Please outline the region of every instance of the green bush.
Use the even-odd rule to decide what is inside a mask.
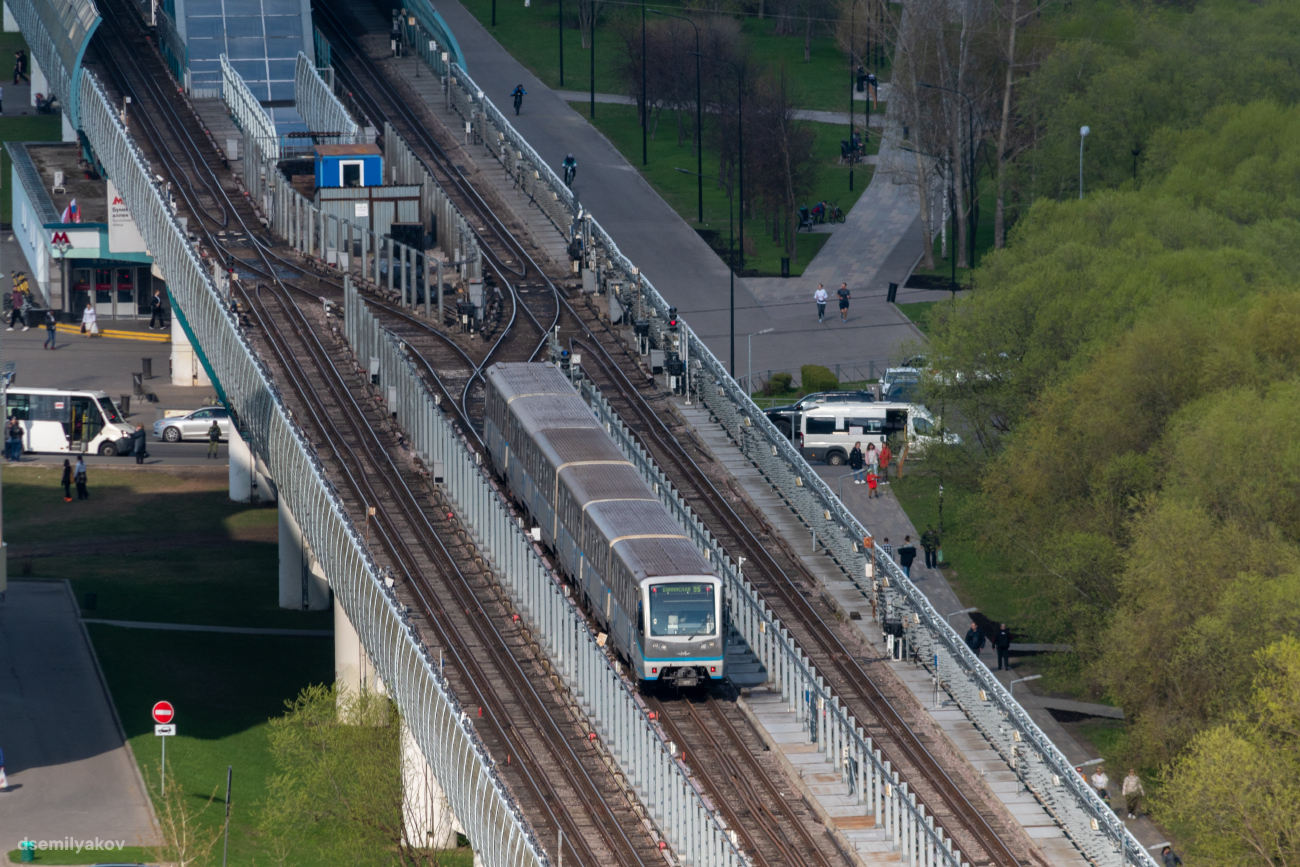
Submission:
[[[765,396],[770,397],[776,395],[788,393],[792,390],[792,374],[783,372],[774,374],[764,383],[761,389],[761,393]]]
[[[801,370],[801,376],[802,390],[804,394],[838,389],[839,385],[838,377],[826,367],[819,365],[802,365]]]

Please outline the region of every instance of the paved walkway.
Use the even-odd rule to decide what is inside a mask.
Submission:
[[[252,635],[300,637],[333,637],[333,630],[316,630],[238,627],[135,621],[84,618],[83,623],[107,625],[124,628],[163,631],[173,631]]]
[[[133,847],[153,843],[153,820],[143,783],[103,682],[68,583],[13,580],[0,607],[0,733],[10,788],[0,793],[0,851],[16,849],[21,840],[114,840]]]
[[[850,117],[848,112],[808,110],[796,110],[794,113],[795,119],[823,123],[849,125]],[[596,104],[636,105],[635,98],[626,95],[618,94],[597,93],[594,97]],[[556,90],[555,94],[568,103],[589,103],[591,99],[590,92],[564,90]],[[871,125],[872,129],[885,127],[885,117],[881,114],[871,114]],[[853,117],[854,123],[861,124],[863,116],[863,111],[856,111]]]
[[[681,312],[721,359],[728,352],[729,280],[726,266],[664,201],[615,147],[564,100],[585,94],[551,91],[514,59],[458,1],[444,0],[438,7],[464,51],[470,76],[499,106],[509,111],[511,90],[521,82],[528,93],[521,116],[509,118],[543,158],[557,168],[566,153],[573,152],[580,166],[574,189],[630,259],[641,266],[659,291]],[[920,227],[916,220],[917,204],[907,202],[908,187],[894,187],[888,178],[878,176],[812,265],[819,278],[738,280],[735,303],[737,361],[743,365],[746,334],[774,327],[775,332],[753,340],[754,369],[796,369],[800,364],[895,358],[906,343],[920,339],[919,333],[884,300],[886,282],[903,283],[920,255]],[[810,297],[818,279],[830,285],[848,279],[856,296],[848,325],[817,326]],[[750,231],[762,231],[757,220]]]

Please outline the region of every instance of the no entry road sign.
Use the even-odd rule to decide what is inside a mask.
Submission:
[[[152,707],[152,716],[156,723],[161,724],[167,724],[173,721],[175,713],[173,705],[167,701],[159,701]]]

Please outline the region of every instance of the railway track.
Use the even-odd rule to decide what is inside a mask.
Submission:
[[[621,784],[599,760],[563,690],[555,688],[535,646],[510,619],[510,610],[453,516],[412,465],[400,437],[358,373],[346,363],[346,348],[328,343],[326,322],[312,321],[297,302],[305,296],[315,300],[323,283],[310,266],[281,255],[287,250],[255,234],[255,214],[222,174],[223,162],[195,116],[172,89],[161,85],[167,74],[139,28],[130,28],[135,14],[123,0],[107,0],[106,24],[98,37],[101,59],[119,93],[133,96],[133,128],[158,165],[168,173],[194,231],[215,251],[230,254],[232,237],[256,254],[248,267],[267,279],[245,290],[245,302],[261,331],[264,357],[274,358],[287,387],[281,393],[314,444],[355,522],[364,523],[371,506],[379,559],[389,565],[396,587],[429,645],[446,653],[448,678],[465,708],[479,708],[478,732],[542,841],[553,840],[561,830],[570,863],[636,865],[658,863],[663,858]],[[289,266],[301,279],[279,280],[276,267]],[[324,317],[319,305],[311,304],[316,317]]]

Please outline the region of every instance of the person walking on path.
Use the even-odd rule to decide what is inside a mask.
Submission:
[[[847,318],[851,293],[847,287],[847,283],[843,283],[837,293],[839,304],[839,310],[842,322],[847,322]]]
[[[889,540],[886,536],[879,547],[884,553],[886,557],[892,558],[893,548]]]
[[[23,449],[23,428],[17,417],[11,417],[6,430],[6,457],[11,462],[20,462]]]
[[[135,461],[137,465],[143,465],[147,452],[147,447],[146,434],[142,424],[137,424],[135,431],[131,434],[132,444],[132,451],[135,457]]]
[[[163,303],[160,290],[155,290],[151,299],[151,317],[149,327],[151,330],[155,330],[155,320],[160,328],[165,327],[163,315]]]
[[[925,532],[922,535],[920,541],[925,554],[925,566],[930,569],[938,568],[938,560],[937,553],[940,547],[940,538],[938,533],[933,529],[931,525],[927,525]]]
[[[848,456],[848,464],[853,473],[854,484],[863,484],[863,478],[864,456],[862,451],[860,442],[855,442]]]
[[[30,83],[30,79],[27,72],[27,56],[24,50],[15,51],[15,60],[13,85],[18,85],[21,80]]]
[[[817,314],[819,323],[824,323],[824,317],[828,295],[821,283],[813,295],[817,308]]]
[[[1105,772],[1104,765],[1098,765],[1091,779],[1092,784],[1103,801],[1109,804],[1109,780],[1108,776]]]
[[[22,322],[24,331],[28,330],[28,326],[25,318],[24,309],[26,300],[25,295],[16,285],[11,294],[11,313],[8,326],[6,331],[13,331],[17,322]]]
[[[1134,769],[1130,768],[1127,775],[1122,782],[1121,792],[1125,800],[1128,819],[1136,819],[1140,808],[1141,800],[1145,794],[1143,786]]]
[[[892,454],[887,442],[882,442],[879,454],[880,477],[883,484],[889,484],[888,479],[888,470],[889,464],[892,458]]]
[[[1183,863],[1178,855],[1174,853],[1170,846],[1167,845],[1163,847],[1161,855],[1164,867],[1180,867]]]
[[[209,445],[208,446],[208,459],[216,459],[218,455],[219,444],[221,433],[218,421],[214,420],[207,432]]]
[[[868,499],[873,498],[878,498],[878,478],[874,471],[868,471],[866,478],[866,483],[868,486]]]
[[[97,317],[94,305],[93,303],[88,303],[83,310],[81,330],[87,339],[98,334]]]
[[[993,640],[993,645],[997,653],[997,670],[1002,670],[1005,664],[1006,671],[1011,671],[1009,656],[1009,650],[1011,642],[1011,634],[1006,623],[1001,623],[998,631]]]
[[[45,325],[47,332],[47,337],[44,342],[43,349],[56,350],[56,319],[52,310],[46,310]]]
[[[964,638],[965,643],[975,656],[979,657],[981,651],[985,643],[985,639],[978,626],[975,622],[972,622],[969,629]]]
[[[905,536],[904,544],[899,548],[898,555],[899,562],[903,569],[905,576],[910,578],[910,568],[916,557],[916,547],[912,544],[910,536]]]
[[[4,766],[4,757],[3,750],[0,748],[0,791],[7,791],[8,787],[7,777]]]
[[[79,456],[78,460],[75,466],[73,476],[77,491],[77,498],[80,500],[87,500],[88,498],[86,465],[84,461],[84,457]]]
[[[71,489],[73,482],[73,470],[69,459],[64,459],[61,483],[64,489],[64,498],[65,502],[72,502]]]

